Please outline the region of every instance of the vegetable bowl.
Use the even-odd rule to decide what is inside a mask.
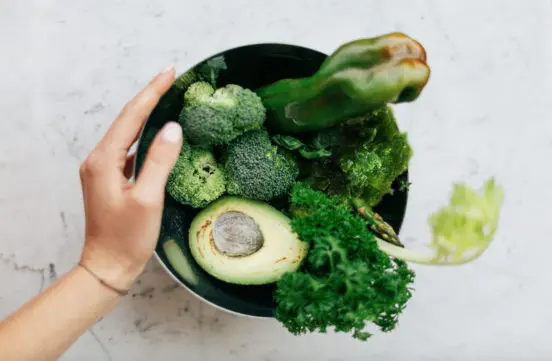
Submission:
[[[371,322],[384,332],[392,331],[411,297],[415,274],[408,263],[435,266],[458,265],[476,260],[488,248],[496,230],[503,197],[501,188],[491,178],[480,193],[464,184],[455,184],[449,204],[429,217],[433,233],[430,253],[417,253],[402,244],[398,236],[405,213],[409,187],[408,166],[413,153],[406,134],[399,129],[393,111],[395,104],[412,102],[419,98],[429,79],[425,50],[419,42],[401,33],[391,33],[372,38],[355,40],[342,45],[329,55],[301,46],[285,44],[251,44],[223,51],[202,61],[178,77],[147,120],[138,143],[135,172],[137,178],[151,140],[167,121],[177,120],[182,124],[185,138],[179,158],[168,180],[160,235],[155,255],[165,269],[179,284],[204,301],[228,312],[246,316],[278,319],[291,333],[324,332],[329,328],[349,333],[356,339],[365,340],[372,335],[364,330]]]

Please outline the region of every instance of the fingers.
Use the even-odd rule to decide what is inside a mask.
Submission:
[[[180,152],[182,144],[182,130],[179,124],[174,122],[168,122],[157,135],[149,149],[145,160],[137,179],[136,184],[133,190],[135,197],[140,201],[146,204],[162,204],[166,182],[169,175],[172,170]]]
[[[128,103],[114,122],[106,134],[102,142],[106,148],[126,151],[131,145],[137,137],[145,121],[158,103],[160,99],[170,88],[175,78],[175,69],[171,67],[159,74],[151,80],[149,84]]]

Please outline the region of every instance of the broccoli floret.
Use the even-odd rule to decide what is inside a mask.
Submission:
[[[228,143],[243,133],[260,128],[265,121],[265,109],[260,98],[253,91],[231,84],[216,90],[206,82],[200,81],[191,85],[184,95],[185,103],[179,118],[185,132],[193,144],[204,146],[222,145]]]
[[[342,122],[337,127],[326,129],[315,134],[311,142],[313,146],[328,149],[331,153],[331,159],[307,163],[302,173],[306,176],[302,179],[317,190],[321,190],[329,194],[362,199],[370,207],[376,206],[386,194],[392,193],[392,184],[398,176],[405,172],[412,156],[412,149],[408,141],[406,133],[399,131],[392,109],[388,106],[384,106],[369,113],[364,116]]]
[[[209,84],[202,81],[192,83],[187,90],[184,95],[184,99],[185,105],[192,104],[200,102],[207,102],[215,92],[214,88]]]
[[[332,153],[330,158],[322,158],[309,162],[303,162],[299,179],[307,183],[316,190],[322,191],[333,198],[349,202],[369,223],[372,231],[376,232],[380,238],[397,245],[401,244],[393,228],[374,212],[374,207],[378,205],[386,194],[392,193],[393,182],[407,169],[412,153],[406,134],[399,131],[392,109],[388,106],[383,106],[361,117],[347,120],[333,128],[325,129],[315,134],[310,142],[315,147],[328,149]]]
[[[391,193],[393,181],[401,174],[406,171],[413,152],[408,142],[406,133],[397,134],[387,141],[383,142],[368,142],[364,143],[354,152],[341,158],[341,167],[346,176],[349,181],[349,187],[352,193],[360,195],[363,200],[370,206],[374,206],[378,204],[385,195]]]
[[[218,198],[226,191],[226,183],[223,169],[218,165],[216,160],[211,151],[205,149],[197,148],[184,144],[181,152],[167,182],[167,192],[177,201],[183,204],[189,205],[195,208],[202,208]]]
[[[227,151],[227,157],[225,165],[227,180],[227,190],[229,194],[241,196],[247,198],[268,201],[283,196],[288,193],[299,174],[298,164],[291,153],[272,144],[265,129],[248,132],[242,135],[229,144]]]

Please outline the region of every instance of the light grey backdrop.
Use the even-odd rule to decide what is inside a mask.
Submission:
[[[73,265],[82,247],[83,219],[78,167],[121,108],[155,73],[174,63],[179,72],[217,51],[247,43],[277,41],[305,45],[328,53],[347,40],[401,30],[421,41],[426,48],[433,76],[419,101],[396,108],[401,127],[409,132],[415,153],[411,169],[413,183],[402,237],[410,247],[422,247],[430,238],[427,216],[446,201],[453,182],[467,182],[475,187],[494,175],[507,190],[500,230],[490,250],[477,263],[460,268],[417,267],[416,291],[395,332],[360,343],[340,334],[290,336],[277,322],[253,320],[223,314],[198,301],[177,287],[153,261],[128,298],[75,344],[62,360],[223,360],[233,361],[282,360],[426,360],[543,360],[552,353],[548,333],[552,315],[551,265],[552,239],[552,173],[549,166],[552,158],[552,1],[248,1],[100,0],[87,2],[67,0],[0,1],[0,317],[7,315]]]

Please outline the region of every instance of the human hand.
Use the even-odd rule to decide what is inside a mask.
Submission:
[[[165,183],[176,161],[182,145],[182,130],[176,122],[169,122],[157,135],[150,148],[137,180],[133,183],[128,182],[133,169],[134,157],[128,155],[129,149],[136,140],[144,123],[164,93],[170,88],[175,76],[174,67],[158,75],[133,99],[125,106],[102,139],[82,164],[80,170],[85,209],[86,224],[85,243],[80,264],[112,287],[121,290],[126,290],[140,273],[151,256],[159,234],[164,201]]]

